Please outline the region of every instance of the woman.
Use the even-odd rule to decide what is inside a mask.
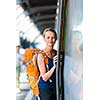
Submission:
[[[56,100],[56,72],[55,68],[56,70],[57,55],[57,51],[54,49],[53,48],[55,43],[57,39],[57,35],[55,31],[54,30],[50,28],[46,28],[43,33],[44,40],[46,44],[46,48],[43,50],[47,56],[48,58],[48,68],[47,67],[45,63],[44,62],[44,58],[41,52],[38,56],[38,63],[40,74],[40,78],[38,86],[39,86],[40,96],[40,100]],[[49,68],[49,71],[48,69]]]

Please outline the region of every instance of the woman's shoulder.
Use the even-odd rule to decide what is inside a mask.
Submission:
[[[41,51],[39,54],[38,52],[38,57],[39,59],[43,58],[43,55]]]
[[[38,58],[42,59],[47,57],[47,56],[44,51],[41,51],[40,53],[39,51]]]

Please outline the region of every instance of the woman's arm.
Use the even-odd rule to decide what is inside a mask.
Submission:
[[[44,58],[42,54],[39,54],[38,57],[38,63],[40,74],[45,82],[46,81],[52,76],[52,75],[56,67],[55,63],[54,65],[47,73],[46,71],[46,67],[44,62]]]

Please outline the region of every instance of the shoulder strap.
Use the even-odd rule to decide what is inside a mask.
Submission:
[[[42,53],[44,57],[44,61],[47,69],[47,71],[49,71],[48,60],[48,58],[45,52],[42,50],[41,53]],[[52,83],[52,81],[53,80],[49,79],[49,82]]]

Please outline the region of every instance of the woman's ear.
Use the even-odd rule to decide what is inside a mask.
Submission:
[[[45,36],[43,38],[46,43],[46,39],[47,40]]]
[[[43,37],[44,42],[45,41],[45,37]]]

